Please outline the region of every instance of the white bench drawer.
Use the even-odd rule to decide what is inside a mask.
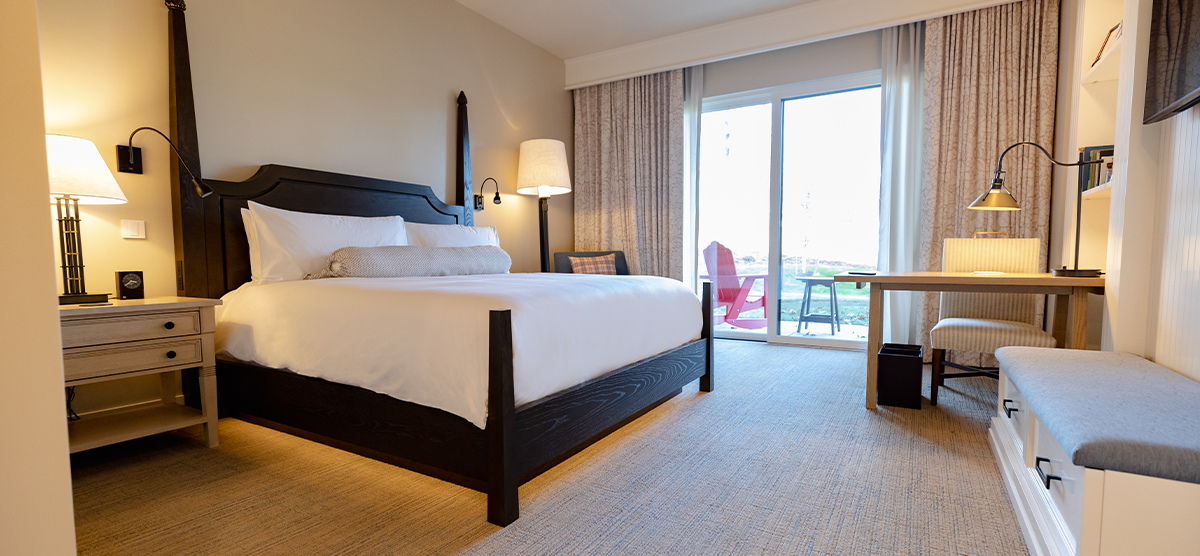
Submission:
[[[1027,438],[1030,413],[1026,400],[1019,390],[1006,375],[1002,373],[1001,399],[997,414],[1000,419],[1008,429],[1015,441],[1018,456],[1024,458],[1024,448]]]
[[[1074,549],[1078,550],[1083,526],[1085,483],[1086,468],[1074,465],[1065,451],[1058,443],[1048,429],[1037,419],[1035,426],[1032,458],[1036,466],[1029,469],[1029,479],[1035,482],[1037,490],[1047,495],[1053,509],[1069,537]]]

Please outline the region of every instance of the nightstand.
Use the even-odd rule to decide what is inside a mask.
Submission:
[[[103,306],[69,305],[60,306],[65,382],[67,387],[151,374],[159,374],[162,387],[161,402],[84,418],[68,423],[71,453],[200,424],[204,425],[208,447],[218,446],[217,410],[214,342],[213,337],[215,326],[214,306],[221,304],[221,300],[177,297],[161,297],[135,300],[114,300]],[[176,370],[199,368],[201,410],[176,403]]]

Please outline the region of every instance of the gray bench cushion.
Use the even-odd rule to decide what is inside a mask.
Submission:
[[[1076,465],[1196,483],[1200,483],[1200,384],[1158,365],[1128,353],[1020,347],[1006,347],[996,351],[995,355],[1003,369],[1025,397],[1031,407]]]

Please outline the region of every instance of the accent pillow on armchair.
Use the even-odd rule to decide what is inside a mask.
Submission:
[[[554,271],[560,273],[598,274],[607,275],[626,275],[630,274],[623,251],[602,251],[600,252],[559,252],[554,254]]]

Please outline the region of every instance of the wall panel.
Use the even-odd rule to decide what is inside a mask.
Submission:
[[[1194,108],[1163,123],[1163,153],[1160,165],[1160,179],[1156,242],[1158,250],[1156,258],[1161,270],[1151,296],[1155,315],[1150,345],[1154,347],[1154,359],[1159,363],[1200,382],[1200,342],[1196,342],[1196,333],[1200,328],[1200,159],[1200,108]]]

